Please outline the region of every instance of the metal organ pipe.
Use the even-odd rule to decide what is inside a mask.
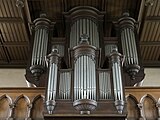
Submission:
[[[69,47],[72,48],[71,55],[72,53],[71,59],[74,63],[72,67],[73,67],[74,71],[73,88],[73,98],[74,100],[73,105],[75,109],[79,110],[81,114],[86,113],[88,114],[97,107],[97,101],[96,103],[97,96],[96,83],[97,85],[96,76],[96,61],[97,57],[96,57],[99,53],[100,50],[98,49],[100,44],[100,38],[98,37],[102,37],[102,34],[99,34],[99,30],[103,29],[103,27],[101,27],[104,15],[104,13],[99,11],[94,8],[86,6],[79,6],[78,8],[72,9],[68,12],[65,12],[66,22],[71,28],[69,30],[69,43],[70,41]]]
[[[115,105],[117,109],[118,112],[122,114],[123,109],[124,105],[124,96],[123,89],[122,85],[123,86],[122,82],[121,67],[121,59],[122,55],[119,53],[118,52],[116,47],[111,53],[110,56],[110,60],[112,64],[112,65],[111,69],[112,67],[113,82],[114,91]]]
[[[88,34],[90,37],[90,44],[98,48],[99,48],[99,37],[97,24],[92,20],[87,18],[82,18],[84,19],[79,19],[74,22],[71,27],[70,38],[70,48],[71,48],[79,44],[79,41],[80,35],[84,34]]]
[[[47,91],[46,102],[46,106],[49,114],[53,114],[52,113],[54,109],[54,107],[56,103],[55,103],[57,88],[57,80],[58,64],[59,54],[57,53],[57,49],[53,49],[51,53],[51,54],[48,55],[49,67],[49,73],[48,82]]]
[[[35,34],[33,47],[32,56],[32,60],[31,65],[45,65],[45,61],[44,58],[47,53],[47,49],[45,48],[47,48],[48,40],[49,28],[51,23],[50,20],[49,20],[44,16],[40,15],[42,16],[34,21],[35,27]]]
[[[129,13],[124,13],[122,17],[122,18],[119,19],[120,31],[121,40],[123,53],[124,54],[126,58],[125,65],[126,69],[129,74],[131,78],[131,79],[135,79],[135,75],[137,74],[140,69],[140,68],[138,61],[137,49],[135,37],[135,32],[134,34],[135,28],[135,20],[133,18],[129,17]]]
[[[105,70],[100,70],[99,73],[99,89],[100,93],[99,98],[102,99],[111,99],[112,98],[111,93],[111,86],[110,75],[109,71]]]
[[[44,69],[46,65],[45,64],[45,57],[47,53],[48,40],[49,30],[52,26],[53,28],[53,23],[48,19],[47,19],[45,14],[41,14],[40,17],[40,18],[35,19],[33,23],[34,23],[34,26],[33,27],[35,31],[34,41],[33,45],[32,54],[31,65],[30,69],[33,74],[34,75],[36,80],[38,80],[38,76],[39,77],[42,72],[43,74]]]
[[[89,114],[90,111],[94,109],[97,105],[96,98],[96,71],[95,56],[96,48],[93,46],[89,45],[88,40],[88,35],[84,34],[82,35],[81,36],[81,40],[79,45],[74,47],[73,49],[74,53],[74,101],[73,106],[80,111],[81,111],[81,113],[87,112]],[[83,28],[84,30],[84,25]]]

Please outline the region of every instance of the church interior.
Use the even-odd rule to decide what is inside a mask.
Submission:
[[[155,120],[160,119],[160,86],[159,77],[154,77],[159,75],[160,71],[160,0],[0,0],[0,84],[6,83],[3,76],[5,76],[10,84],[17,84],[15,87],[0,87],[0,120],[72,120],[74,119],[81,120]],[[23,80],[17,76],[23,73],[12,74],[6,71],[15,70],[24,70]],[[155,86],[142,86],[146,80],[150,78],[147,76],[153,76],[147,84],[150,85],[154,82],[153,77],[158,81]],[[16,83],[16,78],[26,83],[25,87],[20,86]],[[157,71],[144,72],[148,68],[152,68]]]

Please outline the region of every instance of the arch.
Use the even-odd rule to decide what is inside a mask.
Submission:
[[[138,106],[137,107],[138,102],[136,98],[136,97],[131,94],[130,94],[126,96],[127,106],[128,116],[127,114],[127,119],[138,119],[140,116],[140,112]]]
[[[137,99],[134,95],[130,94],[129,94],[125,96],[126,100],[129,98],[132,98],[138,105],[138,100]]]
[[[11,104],[13,103],[13,101],[10,96],[9,96],[5,94],[1,96],[0,99],[0,100],[4,98],[8,98],[7,99],[10,105]]]
[[[142,111],[143,109],[144,117],[147,119],[156,119],[158,116],[158,108],[156,106],[157,103],[155,98],[151,95],[149,94],[147,94],[143,96],[140,101],[143,106]]]
[[[32,119],[42,119],[43,117],[44,103],[45,97],[42,95],[41,94],[37,95],[37,96],[33,98],[32,103],[31,116]]]
[[[19,99],[24,98],[25,98],[26,102],[29,104],[30,104],[30,100],[27,96],[22,94],[23,95],[18,96],[15,101],[14,103],[16,104],[19,100]]]
[[[146,94],[143,96],[142,97],[140,100],[140,103],[144,104],[143,103],[146,97],[148,97],[154,101],[154,103],[157,103],[156,99],[151,95],[150,94]]]
[[[15,106],[13,115],[15,115],[13,117],[17,119],[24,119],[28,117],[29,107],[30,103],[30,99],[25,95],[21,94],[23,95],[18,96],[15,100],[14,102]]]
[[[10,117],[10,111],[11,113],[10,109],[10,106],[13,102],[11,98],[10,96],[9,98],[9,96],[5,94],[1,96],[0,99],[0,118],[2,119],[6,119]]]
[[[45,96],[40,94],[36,96],[35,96],[32,101],[33,104],[37,99],[42,98],[44,99],[42,100],[45,100]]]

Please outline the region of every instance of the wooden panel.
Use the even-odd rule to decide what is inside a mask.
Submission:
[[[43,117],[43,113],[44,109],[43,104],[44,106],[44,97],[45,89],[43,88],[0,88],[0,119],[5,117],[9,117],[10,109],[13,116],[15,112],[15,117],[38,119],[42,119]],[[146,119],[156,119],[160,118],[160,114],[158,110],[160,107],[160,103],[159,98],[160,88],[158,87],[126,87],[125,89],[127,102],[128,108],[127,106],[128,115],[128,119],[133,120],[141,118]],[[61,114],[54,113],[53,115],[47,115],[46,113],[46,118],[51,120],[53,116],[58,120],[60,117],[64,119],[64,118],[68,119],[79,118],[85,117],[83,118],[88,119],[94,118],[95,119],[101,120],[100,119],[104,120],[104,118],[107,119],[113,119],[114,120],[112,116],[112,118],[111,117],[113,114],[106,114],[107,107],[111,107],[113,104],[112,102],[108,102],[102,101],[98,104],[98,110],[92,112],[93,113],[89,116],[92,118],[85,118],[86,116],[87,115],[82,116],[78,114],[78,110],[76,113],[72,105],[72,101],[69,101],[57,100],[58,107],[56,108]],[[9,107],[15,104],[18,106],[15,106],[15,110],[11,109],[13,107]],[[64,107],[68,107],[67,108],[68,111],[65,111]],[[99,109],[101,114],[101,116],[100,117],[98,111]],[[113,117],[118,117],[115,113]],[[66,116],[67,115],[63,115],[67,113],[71,113]],[[125,116],[121,115],[122,119]],[[23,112],[27,109],[27,112]],[[104,105],[102,104],[105,103]]]
[[[8,118],[25,119],[33,118],[36,119],[42,119],[43,117],[43,113],[44,107],[43,109],[44,97],[45,89],[43,88],[0,88],[0,119],[5,118],[3,117]]]
[[[149,96],[146,96],[143,102],[143,107],[144,105],[143,109],[144,107],[144,117],[145,115],[146,119],[148,119],[152,120],[157,118],[158,116],[157,112],[158,113],[156,106],[156,101],[154,100],[155,99]]]
[[[134,120],[139,118],[140,116],[140,112],[138,106],[137,107],[138,102],[135,100],[137,99],[130,95],[128,96],[127,97],[127,110],[130,110],[128,112],[127,119],[132,120],[133,119]]]
[[[43,118],[44,104],[44,96],[40,95],[36,96],[33,100],[33,107],[31,113],[31,117],[32,119]]]
[[[129,106],[134,106],[132,105],[137,104],[136,108],[137,107],[139,108],[140,118],[152,120],[160,118],[160,114],[158,110],[160,106],[158,105],[160,104],[159,101],[160,94],[159,96],[160,88],[158,87],[133,87],[135,88],[131,87],[129,87],[125,88],[125,90],[127,99],[130,95],[133,99],[134,97],[134,104],[132,104],[128,102]],[[128,109],[129,114],[132,114],[133,110],[132,109]]]
[[[28,108],[29,102],[27,97],[22,95],[18,97],[15,102],[15,106],[13,114],[13,117],[19,119],[23,119],[27,118],[27,114],[28,110],[27,112]]]
[[[20,12],[19,12],[17,7],[16,6],[16,0],[1,0],[0,3],[1,3],[0,6],[0,17],[20,17]]]
[[[4,95],[0,97],[0,118],[4,119],[8,117],[10,111],[9,104],[11,104],[11,102],[9,98],[7,97],[9,96]]]

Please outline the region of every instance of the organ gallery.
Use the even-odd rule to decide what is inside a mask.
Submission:
[[[149,67],[160,67],[159,46],[160,29],[159,20],[160,0],[0,0],[0,68],[23,68],[24,72],[23,76],[26,87],[19,87],[15,80],[8,74],[11,84],[17,84],[15,88],[9,87],[0,87],[0,120],[60,120],[139,120],[151,120],[160,119],[160,101],[159,97],[160,87],[144,87],[143,83],[145,75],[144,68]],[[7,82],[0,77],[3,83]],[[16,74],[16,80],[19,74]]]
[[[105,12],[97,10],[96,8],[87,6],[80,6],[73,8],[67,12],[63,13],[65,19],[66,29],[65,39],[61,41],[58,39],[49,39],[50,35],[53,31],[56,22],[49,20],[45,13],[41,13],[39,18],[38,18],[33,21],[32,28],[34,35],[30,65],[26,74],[26,77],[29,83],[34,86],[46,86],[45,103],[46,110],[43,118],[47,119],[63,117],[68,120],[67,116],[74,116],[78,119],[83,118],[92,118],[96,115],[98,120],[102,118],[114,119],[115,115],[119,119],[125,119],[126,113],[126,103],[124,94],[124,86],[130,86],[142,81],[142,77],[136,77],[140,70],[143,71],[140,66],[137,50],[138,49],[136,38],[135,20],[130,16],[128,12],[124,12],[119,19],[114,25],[117,32],[117,39],[106,41],[103,38],[103,24]]]

